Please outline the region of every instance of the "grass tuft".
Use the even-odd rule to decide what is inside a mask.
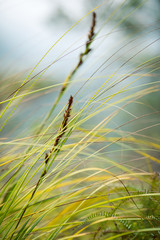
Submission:
[[[159,80],[160,58],[156,50],[158,41],[156,23],[143,23],[143,27],[134,25],[134,21],[140,20],[139,14],[147,8],[147,1],[122,1],[114,2],[106,1],[101,4],[93,7],[87,14],[69,28],[44,55],[23,82],[17,76],[12,79],[17,83],[8,91],[8,82],[5,89],[5,80],[3,88],[4,95],[1,99],[0,106],[1,129],[0,146],[1,153],[0,160],[1,171],[0,178],[0,239],[33,240],[71,239],[96,240],[100,239],[139,240],[152,240],[160,238],[160,168],[159,151],[160,147],[159,134]],[[65,36],[76,26],[81,26],[84,20],[90,26],[87,17],[91,13],[91,24],[86,42],[74,48],[70,47],[62,53],[50,64],[38,71],[40,64],[60,41],[65,40]],[[54,84],[52,77],[48,72],[58,62],[68,61],[67,56],[77,54],[77,60],[67,77]],[[44,74],[48,82],[44,86]],[[85,51],[79,49],[83,46]],[[80,50],[80,56],[76,53]]]

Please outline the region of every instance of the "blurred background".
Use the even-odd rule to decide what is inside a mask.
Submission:
[[[1,33],[0,42],[1,72],[7,75],[25,70],[33,67],[60,36],[89,11],[103,2],[104,1],[88,0],[90,1],[78,0],[77,1],[71,0],[66,1],[64,0],[41,0],[15,1],[7,0],[0,2],[0,29]],[[98,25],[101,26],[103,20],[104,22],[110,14],[117,9],[117,14],[110,19],[104,30],[105,35],[112,28],[115,22],[120,20],[125,15],[141,5],[141,7],[135,11],[120,26],[122,35],[127,33],[125,31],[136,33],[136,32],[143,31],[144,28],[152,26],[153,30],[159,23],[160,0],[138,1],[127,1],[115,0],[113,1],[106,1],[103,8],[97,9],[98,15]],[[59,43],[56,50],[52,52],[50,58],[51,62],[55,57],[57,55],[63,51],[80,38],[82,38],[82,43],[84,40],[90,25],[90,19],[86,18],[67,35],[62,43]],[[160,34],[158,29],[148,37],[155,37],[155,34]],[[73,53],[69,60],[72,60],[77,53]],[[116,41],[113,33],[112,35],[112,42]],[[159,50],[155,48],[151,50],[156,50],[152,54]],[[65,65],[61,62],[65,68],[65,66],[67,61],[65,60]],[[122,33],[122,28],[124,32]]]
[[[19,94],[24,94],[29,86],[33,90],[51,86],[47,89],[36,93],[23,98],[22,103],[16,110],[1,132],[4,139],[13,138],[17,136],[26,136],[26,128],[28,137],[33,130],[44,118],[58,95],[62,83],[78,61],[79,54],[84,51],[88,33],[91,25],[92,15],[90,14],[84,17],[87,13],[101,4],[104,4],[95,10],[97,14],[97,22],[95,30],[97,36],[91,47],[92,50],[84,65],[80,68],[72,83],[59,104],[61,109],[67,101],[69,96],[77,91],[90,76],[92,76],[98,79],[87,85],[82,93],[76,100],[75,108],[81,108],[81,100],[85,101],[87,97],[91,96],[100,84],[102,85],[111,74],[116,70],[115,81],[117,76],[121,76],[142,63],[150,59],[158,59],[160,51],[159,44],[159,40],[160,31],[159,26],[160,14],[160,0],[137,1],[113,0],[108,1],[86,0],[26,0],[8,0],[4,1],[0,0],[0,80],[0,100],[2,101],[13,96],[14,91],[22,84],[24,80],[40,60],[55,43],[59,39],[61,39],[51,50],[30,76],[30,81],[20,90]],[[149,112],[159,110],[159,93],[151,93],[143,100],[143,104],[133,104],[132,109],[129,107],[130,114],[124,113],[114,121],[112,127],[120,126],[124,121]],[[152,83],[158,81],[159,75],[159,61],[157,60],[140,72],[144,74],[148,74],[148,69],[158,69],[152,73],[147,75],[147,82]],[[158,116],[153,115],[142,121],[132,125],[133,130],[135,131],[143,126],[154,125],[157,121]],[[159,132],[157,126],[156,129],[148,129],[146,134],[150,134],[157,139]],[[112,94],[127,83],[124,82],[110,90],[107,94]],[[132,85],[133,86],[141,85],[146,82],[146,79]],[[98,115],[92,121],[94,124],[100,120]],[[6,105],[6,102],[1,105],[1,112]],[[71,29],[70,28],[83,17],[83,19]],[[44,74],[40,75],[48,66],[50,66]],[[7,113],[2,122],[9,116],[10,112]],[[62,38],[61,38],[69,29],[71,30]],[[34,87],[30,86],[35,81]],[[60,110],[55,109],[55,114]],[[128,82],[134,80],[132,77]],[[103,63],[103,67],[98,70]],[[56,87],[51,87],[56,83]],[[108,111],[112,112],[112,107]]]

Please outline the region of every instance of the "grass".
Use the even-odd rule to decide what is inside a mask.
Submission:
[[[3,98],[1,102],[1,153],[0,164],[1,168],[0,183],[0,212],[0,239],[7,239],[92,239],[159,239],[160,233],[160,204],[159,151],[160,147],[159,138],[158,106],[159,76],[159,55],[151,53],[159,40],[151,35],[158,30],[153,24],[144,28],[144,33],[153,37],[148,40],[144,39],[141,31],[137,29],[136,34],[125,34],[126,38],[116,42],[111,54],[106,51],[113,46],[105,44],[109,36],[122,31],[120,27],[129,22],[131,17],[145,5],[146,1],[140,3],[133,7],[126,0],[121,3],[113,6],[105,2],[91,10],[60,37],[30,72],[23,82],[17,79],[14,89],[8,94],[8,89],[3,86]],[[91,24],[86,42],[73,49],[68,49],[50,64],[37,73],[36,69],[52,49],[75,27],[85,20],[90,15]],[[76,62],[63,82],[46,86],[38,85],[38,81],[43,81],[44,75],[57,62],[72,54],[76,54],[77,50],[81,52]],[[44,95],[48,96],[53,95],[48,105],[43,104],[47,109],[43,108],[38,117],[34,112],[33,104],[37,105]],[[111,11],[105,21],[100,20],[100,14],[105,14],[108,7]],[[113,25],[110,31],[106,33],[106,27],[111,20]],[[103,45],[103,53],[99,56],[99,50]],[[105,34],[101,34],[104,30]]]

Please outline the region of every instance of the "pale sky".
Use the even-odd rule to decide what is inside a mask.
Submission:
[[[0,42],[0,47],[1,51],[0,55],[0,59],[3,59],[3,64],[13,64],[15,57],[19,63],[19,64],[27,68],[36,63],[55,41],[67,30],[66,25],[64,29],[62,24],[61,29],[53,24],[51,28],[47,26],[47,22],[51,16],[51,14],[54,14],[61,5],[65,11],[70,13],[73,18],[77,20],[84,15],[83,6],[83,0],[76,1],[72,0],[56,0],[52,1],[40,0],[6,0],[4,1],[0,0],[0,29],[1,33]]]

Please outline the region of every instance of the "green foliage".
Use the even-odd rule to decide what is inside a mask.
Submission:
[[[160,164],[158,157],[160,146],[158,137],[159,125],[157,120],[159,115],[157,104],[150,104],[150,96],[157,95],[159,88],[158,76],[160,57],[156,54],[152,54],[152,45],[156,44],[159,39],[155,38],[146,44],[143,38],[142,45],[137,44],[138,37],[120,41],[116,40],[116,49],[111,56],[106,52],[97,59],[94,54],[108,36],[130,17],[142,4],[136,4],[131,12],[125,0],[122,4],[117,4],[107,19],[97,26],[94,11],[101,11],[104,16],[103,7],[110,6],[105,2],[93,9],[64,33],[62,37],[53,45],[38,63],[20,86],[15,89],[1,101],[1,153],[0,164],[1,168],[0,183],[0,225],[0,239],[63,239],[139,239],[160,239],[160,178],[158,172]],[[58,58],[50,65],[36,74],[37,67],[60,40],[82,21],[92,12],[92,22],[87,40],[77,62],[63,82],[45,87],[39,85],[39,89],[35,89],[35,85],[55,62],[65,57],[68,52]],[[23,115],[26,105],[31,113],[33,100],[38,104],[40,97],[37,93],[45,92],[47,96],[52,89],[52,95],[55,88],[58,93],[51,102],[49,111],[41,109],[40,118],[33,114]],[[112,18],[116,18],[116,14],[124,13],[124,8],[126,12],[123,19],[119,20],[105,36],[100,35],[103,28]],[[148,48],[151,53],[140,54]],[[30,96],[34,96],[32,102],[30,102]],[[95,61],[89,63],[89,58]],[[26,124],[20,126],[21,121]],[[154,30],[149,29],[148,34]],[[30,118],[31,124],[27,125]],[[88,72],[92,74],[88,78]],[[83,78],[79,77],[80,72]]]

